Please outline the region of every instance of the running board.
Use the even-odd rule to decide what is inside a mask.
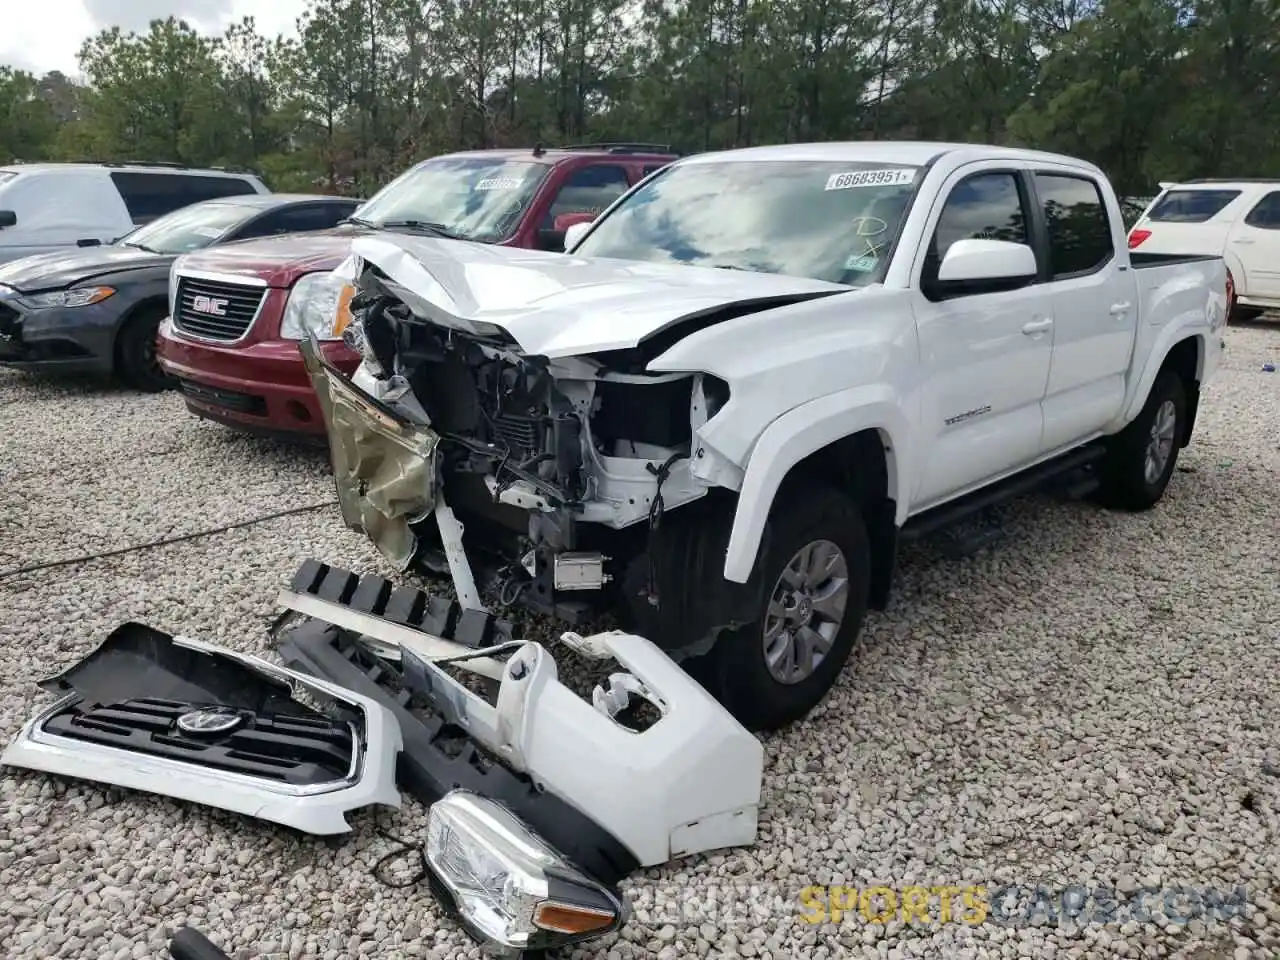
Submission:
[[[362,576],[309,558],[301,565],[288,588],[281,590],[277,600],[283,607],[388,645],[391,649],[377,651],[388,659],[399,660],[398,649],[404,647],[429,660],[463,656],[513,640],[513,624],[482,611],[466,608],[457,602],[433,597],[414,587],[393,585],[390,581],[375,575]],[[488,657],[469,657],[457,666],[497,681],[502,678],[505,664]]]
[[[1002,481],[936,507],[908,520],[900,530],[899,537],[902,542],[911,542],[956,525],[999,504],[1042,488],[1077,471],[1083,471],[1097,462],[1105,454],[1105,449],[1099,444],[1083,447],[1017,474]],[[1090,475],[1073,481],[1066,489],[1069,496],[1079,490],[1083,496],[1097,487],[1097,478]],[[984,541],[991,542],[990,532],[982,534]]]

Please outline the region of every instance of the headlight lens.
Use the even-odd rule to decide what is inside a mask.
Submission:
[[[169,273],[168,290],[168,305],[170,318],[172,317],[176,308],[176,296],[179,265],[184,258],[180,257],[175,259],[171,265]]]
[[[541,841],[502,805],[468,792],[454,790],[429,809],[426,855],[432,871],[452,893],[461,918],[474,935],[508,951],[550,949],[606,934],[618,928],[626,917],[622,904],[602,886],[589,880]]]
[[[333,273],[314,273],[303,276],[295,283],[289,296],[281,326],[281,338],[300,341],[312,335],[321,340],[340,340],[343,324],[339,315],[341,305],[349,304],[350,296],[346,291],[349,287],[345,280]]]
[[[66,307],[79,307],[98,303],[115,294],[115,289],[107,286],[95,286],[27,295],[22,297],[24,303],[33,308]]]

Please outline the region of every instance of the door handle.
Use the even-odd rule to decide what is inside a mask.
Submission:
[[[1025,335],[1032,336],[1045,332],[1051,329],[1053,325],[1053,319],[1046,318],[1026,323],[1022,326],[1022,331]]]
[[[1251,244],[1255,242],[1253,239],[1247,238],[1236,238],[1232,240],[1232,243],[1243,245]]]
[[[1126,315],[1131,308],[1131,303],[1126,301],[1116,303],[1111,306],[1109,311],[1112,316],[1119,317]]]

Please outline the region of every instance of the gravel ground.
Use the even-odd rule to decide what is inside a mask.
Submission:
[[[1007,540],[965,561],[947,560],[929,544],[905,555],[893,610],[869,618],[864,641],[835,693],[805,724],[768,740],[762,833],[756,848],[683,861],[629,882],[638,913],[620,937],[587,957],[1023,957],[1172,956],[1205,959],[1280,956],[1280,575],[1277,564],[1280,523],[1280,375],[1260,371],[1280,359],[1280,327],[1231,328],[1224,368],[1203,399],[1199,430],[1160,509],[1138,517],[1029,497],[1006,511]],[[371,879],[372,864],[395,847],[365,814],[339,843],[300,838],[247,819],[143,795],[6,770],[0,782],[0,956],[138,959],[161,956],[168,932],[190,921],[238,957],[457,957],[478,955],[420,888],[394,890]],[[147,396],[0,373],[0,569],[110,550],[333,499],[323,456],[240,436],[185,415],[175,395]],[[43,699],[32,683],[86,654],[114,625],[131,618],[265,655],[274,594],[307,555],[361,570],[381,569],[374,552],[327,508],[187,542],[0,581],[0,738],[9,739]],[[852,887],[984,887],[1109,888],[1247,888],[1248,905],[1232,919],[1174,922],[1158,909],[1052,920],[1047,911],[1000,914],[1040,922],[983,923],[941,922],[935,901],[928,922],[871,922],[854,906],[838,922],[804,923],[801,889],[830,884]],[[425,811],[412,802],[382,824],[398,835],[421,833]]]

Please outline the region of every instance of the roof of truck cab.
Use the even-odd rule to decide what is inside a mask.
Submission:
[[[681,160],[681,165],[730,161],[838,161],[899,163],[923,166],[947,157],[957,164],[988,159],[1006,159],[1011,162],[1026,163],[1042,162],[1068,165],[1095,173],[1102,173],[1094,164],[1070,156],[1026,149],[966,143],[903,141],[852,141],[799,144],[784,144],[736,149],[692,155]]]

